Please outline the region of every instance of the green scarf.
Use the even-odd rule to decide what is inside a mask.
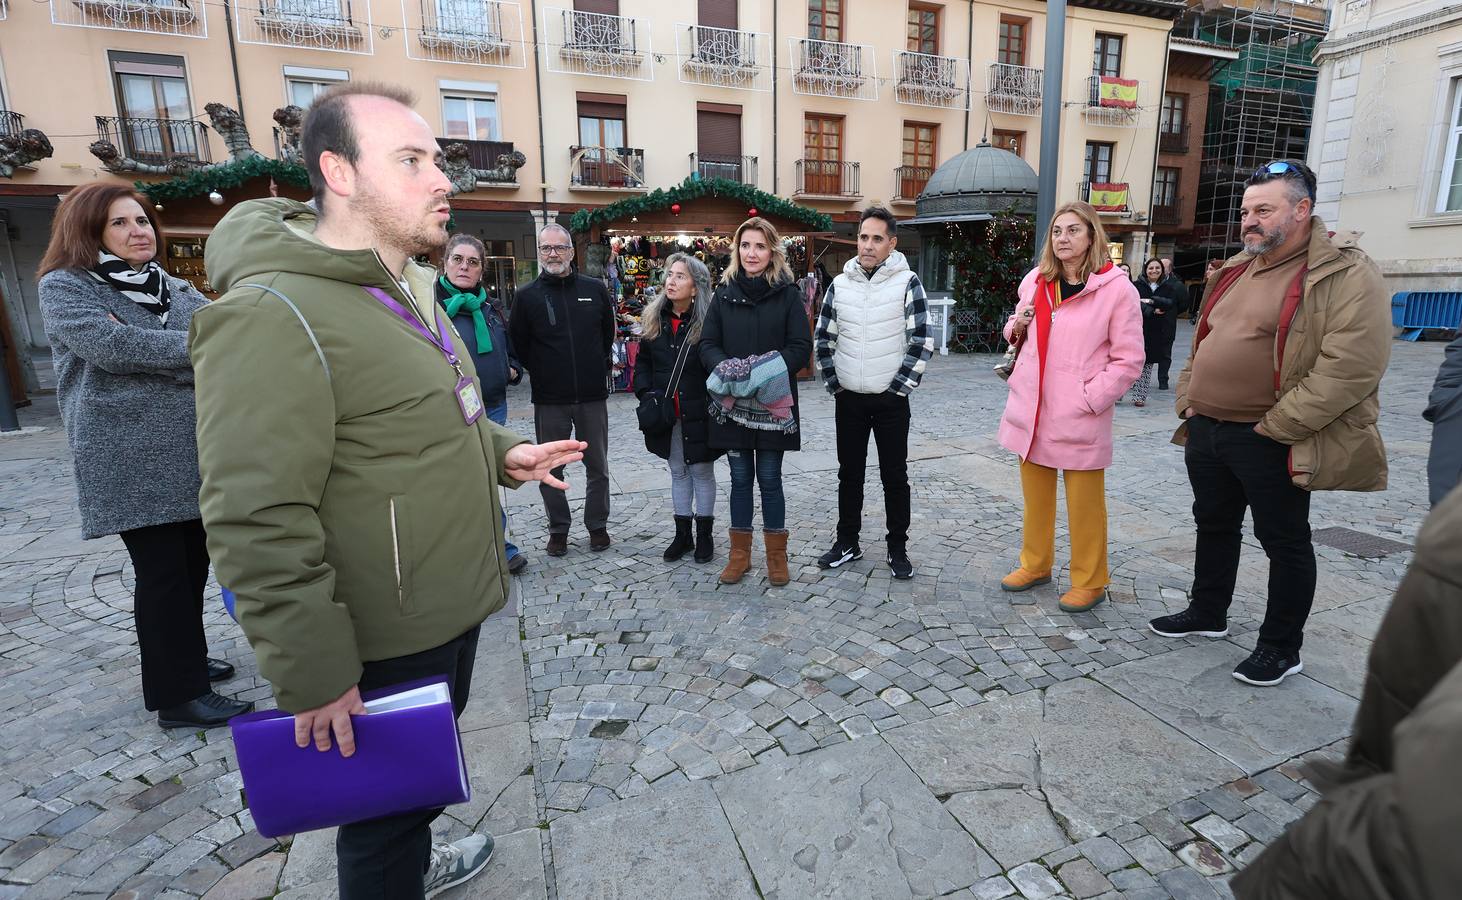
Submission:
[[[476,333],[477,353],[491,353],[493,349],[490,329],[481,309],[487,302],[485,290],[480,284],[474,292],[467,292],[458,288],[444,276],[439,276],[439,285],[443,288],[447,295],[443,302],[449,318],[454,317],[464,309],[472,314]]]

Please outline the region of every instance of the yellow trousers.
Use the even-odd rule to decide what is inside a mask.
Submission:
[[[1107,544],[1107,518],[1104,489],[1104,470],[1065,471],[1064,475],[1071,546],[1071,587],[1078,589],[1104,589],[1109,583]],[[1023,538],[1019,565],[1028,571],[1043,574],[1053,571],[1058,470],[1022,460],[1020,469],[1024,506]]]

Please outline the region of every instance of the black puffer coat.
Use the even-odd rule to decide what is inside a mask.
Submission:
[[[796,373],[808,365],[813,348],[810,322],[800,292],[790,280],[769,288],[764,278],[749,279],[742,276],[717,288],[704,324],[700,349],[701,361],[707,373],[727,358],[746,358],[774,351],[782,353],[790,376],[794,420],[798,422],[798,429],[791,433],[751,429],[732,423],[709,422],[709,444],[716,449],[800,450],[801,425],[797,394]]]
[[[1171,361],[1172,346],[1175,338],[1179,298],[1171,280],[1160,283],[1154,290],[1146,280],[1140,280],[1134,283],[1142,300],[1152,300],[1151,304],[1143,303],[1143,326],[1146,361],[1148,365]]]
[[[723,453],[708,446],[708,395],[706,389],[707,372],[702,366],[696,346],[688,348],[677,391],[684,457],[687,464],[713,461]],[[677,357],[693,320],[693,308],[680,320],[679,331],[672,330],[672,320],[677,319],[667,302],[662,312],[660,330],[655,339],[640,342],[634,370],[633,390],[637,397],[643,397],[648,390],[664,395],[668,388]],[[671,440],[670,432],[644,435],[647,450],[664,459],[669,459]]]

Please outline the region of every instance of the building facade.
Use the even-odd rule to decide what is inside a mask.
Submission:
[[[1030,0],[994,4],[972,0],[354,0],[54,0],[0,5],[0,87],[5,129],[35,128],[48,136],[54,152],[0,177],[0,272],[14,330],[23,345],[45,347],[32,281],[59,195],[97,178],[162,183],[236,157],[244,132],[220,131],[214,103],[238,112],[250,145],[266,158],[290,156],[290,106],[303,107],[334,82],[384,79],[415,91],[418,111],[447,143],[461,143],[473,174],[452,201],[458,226],[483,238],[494,258],[489,274],[506,290],[533,274],[533,234],[543,222],[698,177],[736,180],[828,213],[848,235],[861,207],[881,201],[906,217],[935,166],[986,138],[1038,165],[1046,6]],[[1168,33],[1183,4],[1166,0],[1079,0],[1067,9],[1058,201],[1096,196],[1122,254],[1142,255],[1147,239]],[[212,198],[165,203],[162,218],[179,242],[169,265],[207,287],[200,256],[212,224],[233,202],[267,192],[268,177]]]
[[[1318,48],[1319,78],[1308,161],[1319,177],[1317,213],[1333,228],[1363,231],[1361,244],[1381,267],[1390,290],[1462,290],[1462,6],[1438,0],[1375,0],[1353,1],[1335,7],[1330,35]]]

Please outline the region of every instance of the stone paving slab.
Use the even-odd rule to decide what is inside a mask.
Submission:
[[[1039,779],[1037,737],[1044,709],[1043,697],[1033,692],[1000,699],[888,732],[885,739],[937,796],[990,789],[1036,787]]]
[[[443,900],[547,900],[547,889],[542,848],[542,830],[534,826],[520,831],[498,833],[492,860],[480,875],[463,885],[437,895]]]
[[[1247,656],[1247,651],[1232,641],[1216,640],[1098,671],[1094,677],[1248,773],[1256,773],[1311,750],[1331,744],[1347,735],[1357,706],[1356,700],[1300,674],[1289,678],[1276,688],[1254,687],[1232,679],[1232,668]]]

